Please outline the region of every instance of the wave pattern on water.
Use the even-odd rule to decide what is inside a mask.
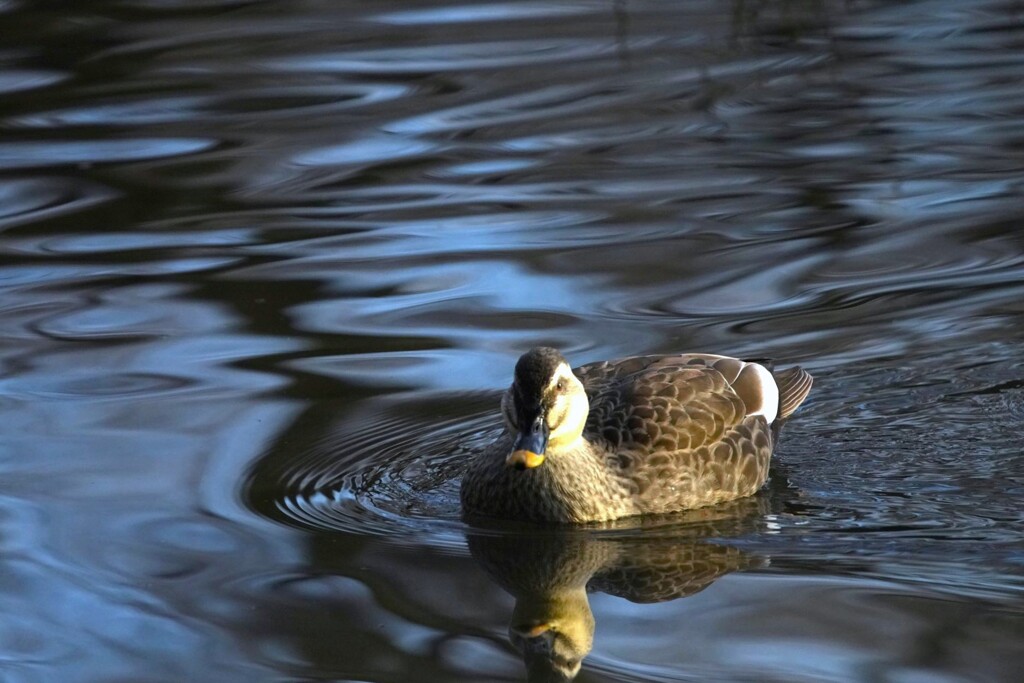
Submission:
[[[1015,4],[997,1],[678,3],[638,0],[502,1],[77,0],[72,4],[0,0],[0,321],[0,563],[1,650],[12,681],[182,679],[475,680],[521,674],[504,636],[510,602],[469,560],[456,495],[462,465],[500,429],[494,407],[517,355],[533,344],[559,345],[575,364],[636,353],[707,350],[801,362],[819,378],[809,402],[787,428],[769,484],[743,522],[715,535],[755,561],[694,597],[653,606],[598,595],[592,606],[603,622],[586,675],[607,680],[899,680],[952,677],[1017,681],[1004,662],[1021,659],[1021,465],[1017,428],[1024,415],[1024,245],[1020,233],[1023,21]],[[602,543],[684,542],[694,529],[685,516],[586,532]]]
[[[461,528],[457,486],[467,457],[496,437],[502,427],[491,407],[498,397],[490,393],[478,395],[440,394],[412,399],[400,395],[375,401],[340,416],[328,413],[307,418],[293,436],[285,436],[281,451],[261,461],[250,477],[249,495],[257,506],[270,509],[272,516],[321,530],[379,534],[424,530],[436,532]]]

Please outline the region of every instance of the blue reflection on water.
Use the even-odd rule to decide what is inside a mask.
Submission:
[[[788,427],[752,525],[713,533],[711,539],[753,559],[690,597],[638,605],[592,586],[596,635],[581,680],[977,678],[1016,681],[1023,637],[1019,421],[1024,418],[1019,197],[1021,23],[1011,6],[994,2],[719,4],[623,2],[335,3],[82,1],[62,9],[0,0],[7,27],[0,37],[0,289],[0,558],[0,651],[11,680],[205,679],[471,680],[521,677],[523,664],[506,637],[516,602],[470,557],[456,499],[460,466],[502,427],[495,408],[517,354],[534,343],[557,344],[576,363],[636,353],[700,349],[802,362],[818,377],[814,395]],[[650,548],[658,538],[683,543],[693,526],[668,520],[607,530],[600,543]]]

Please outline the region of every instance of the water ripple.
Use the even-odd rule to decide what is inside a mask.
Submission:
[[[418,400],[384,399],[340,419],[331,419],[301,442],[290,442],[282,471],[275,469],[271,480],[258,468],[250,480],[249,488],[272,492],[276,514],[295,524],[319,529],[378,534],[425,529],[438,534],[459,528],[458,484],[467,455],[493,439],[502,426],[492,407],[497,399],[494,394],[441,394]],[[416,416],[427,407],[435,414]],[[442,406],[446,416],[435,415]]]
[[[600,628],[582,680],[1020,679],[1023,495],[1018,428],[1024,416],[1024,243],[1020,237],[1022,27],[1019,8],[1005,2],[650,3],[633,0],[304,2],[141,0],[40,3],[0,0],[0,252],[0,409],[0,650],[5,674],[20,681],[153,680],[475,680],[521,673],[504,638],[510,601],[471,564],[457,502],[461,467],[501,429],[495,406],[519,353],[532,344],[559,345],[575,363],[647,352],[711,350],[804,363],[818,378],[810,399],[785,429],[766,488],[751,500],[745,524],[713,528],[712,540],[763,560],[687,599],[642,606],[602,593],[590,597]],[[578,531],[584,537],[632,545],[687,539],[689,522],[675,518]]]
[[[300,165],[319,166],[349,164],[386,163],[427,153],[438,149],[437,145],[400,136],[380,136],[375,138],[356,141],[328,147],[321,147],[296,156],[293,162]]]
[[[0,143],[0,168],[17,169],[44,167],[56,165],[121,162],[148,160],[192,154],[212,148],[217,143],[211,140],[179,138],[115,140],[67,141],[39,143],[31,142],[10,142]]]
[[[592,1],[567,3],[537,2],[527,2],[513,3],[480,3],[433,8],[397,11],[378,14],[371,17],[372,20],[397,25],[410,25],[417,26],[441,24],[446,25],[485,22],[503,22],[576,16],[607,11],[604,3]]]
[[[448,45],[443,56],[433,47],[388,48],[371,51],[336,52],[277,60],[268,64],[272,68],[313,73],[394,74],[430,74],[440,70],[456,71],[519,67],[571,60],[581,60],[609,54],[615,48],[602,41],[573,40],[524,41],[454,44]]]
[[[190,120],[195,117],[207,100],[199,97],[175,97],[161,98],[152,96],[137,102],[126,102],[120,101],[103,105],[93,105],[33,113],[13,118],[10,122],[15,126],[29,128],[61,128],[69,126],[93,126],[113,124],[128,126],[163,124]]]
[[[53,85],[67,78],[67,74],[59,72],[41,70],[9,69],[0,70],[0,94],[12,93],[41,88]]]
[[[11,180],[0,180],[0,228],[40,221],[86,209],[119,196],[115,191],[98,184],[65,178],[23,178]]]

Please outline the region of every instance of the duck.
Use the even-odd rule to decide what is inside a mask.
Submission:
[[[510,387],[501,396],[500,411],[505,427],[496,439],[471,458],[460,482],[460,501],[464,516],[565,524],[605,522],[631,516],[671,513],[714,505],[753,495],[764,485],[782,425],[806,399],[814,379],[799,366],[776,371],[773,362],[702,353],[636,356],[592,363],[573,368],[556,348],[534,347],[518,358]]]

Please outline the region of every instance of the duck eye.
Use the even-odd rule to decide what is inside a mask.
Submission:
[[[565,386],[566,386],[565,382],[566,381],[559,379],[556,385],[556,389],[561,392],[565,390]]]

